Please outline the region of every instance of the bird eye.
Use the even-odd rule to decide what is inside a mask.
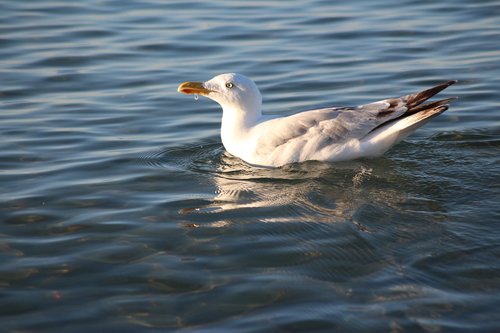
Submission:
[[[228,82],[225,84],[226,88],[233,88],[234,86],[232,82]]]

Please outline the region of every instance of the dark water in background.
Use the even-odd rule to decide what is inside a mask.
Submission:
[[[1,1],[0,6],[0,321],[4,332],[177,331],[200,332],[492,332],[500,330],[500,191],[499,187],[500,119],[500,1],[492,1],[252,1],[28,1]],[[219,138],[220,107],[209,100],[195,100],[175,92],[179,82],[205,79],[230,70],[246,74],[259,83],[267,112],[285,115],[302,109],[332,105],[355,105],[412,92],[449,79],[461,80],[442,96],[461,96],[451,109],[380,158],[339,164],[307,163],[274,170],[254,169],[225,154]]]

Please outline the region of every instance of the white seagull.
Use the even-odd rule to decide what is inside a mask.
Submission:
[[[452,80],[423,91],[398,98],[392,98],[354,107],[332,107],[306,111],[285,117],[273,117],[262,115],[262,97],[255,83],[241,74],[228,73],[219,75],[206,82],[185,82],[178,87],[178,91],[187,94],[195,94],[205,96],[219,103],[223,109],[221,129],[221,139],[226,150],[231,154],[238,157],[251,165],[267,167],[277,167],[296,162],[311,160],[335,162],[351,160],[366,157],[376,157],[384,154],[387,150],[413,132],[429,120],[448,109],[448,103],[455,98],[445,99],[433,102],[422,103],[428,99],[458,81]]]

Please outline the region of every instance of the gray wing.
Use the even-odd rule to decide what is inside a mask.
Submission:
[[[449,81],[424,91],[396,98],[392,98],[356,107],[334,107],[301,112],[287,117],[275,119],[266,123],[267,129],[265,139],[259,140],[260,152],[265,153],[290,142],[305,141],[313,139],[318,140],[317,144],[318,148],[333,144],[342,144],[353,139],[361,139],[377,128],[391,121],[433,108],[446,105],[451,99],[442,100],[425,104],[421,104],[431,97],[457,81]]]

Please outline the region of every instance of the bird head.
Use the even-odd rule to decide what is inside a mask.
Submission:
[[[204,82],[184,82],[178,87],[178,91],[187,94],[196,94],[207,97],[215,101],[222,106],[223,110],[229,110],[246,113],[251,112],[260,114],[261,110],[262,98],[258,88],[254,82],[248,78],[240,74],[234,73],[227,73],[216,76],[208,81]]]

